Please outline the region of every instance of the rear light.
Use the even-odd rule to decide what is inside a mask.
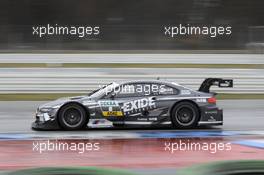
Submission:
[[[211,97],[207,99],[207,102],[211,104],[216,104],[216,98],[215,97]]]

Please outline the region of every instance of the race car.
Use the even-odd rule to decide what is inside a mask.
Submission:
[[[233,87],[233,80],[229,79],[213,78],[208,78],[203,81],[198,91],[192,90],[186,87],[173,82],[158,80],[145,80],[129,81],[118,83],[114,82],[110,84],[103,86],[87,95],[75,97],[62,98],[40,106],[36,112],[36,119],[31,128],[42,130],[48,129],[79,130],[87,127],[90,122],[95,125],[105,121],[109,122],[113,126],[140,125],[172,125],[176,128],[184,128],[182,129],[194,128],[200,125],[223,125],[223,111],[216,106],[216,93],[211,93],[209,88],[213,85],[220,87]]]

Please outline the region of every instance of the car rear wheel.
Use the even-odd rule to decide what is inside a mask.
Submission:
[[[84,108],[77,104],[70,104],[63,106],[60,111],[58,117],[59,122],[62,128],[68,130],[76,130],[80,129],[85,128],[88,122],[88,117]]]
[[[173,108],[171,117],[172,123],[176,128],[181,128],[186,129],[191,128],[196,127],[200,116],[199,115],[199,111],[197,107],[193,103],[189,102],[183,102],[179,103]]]

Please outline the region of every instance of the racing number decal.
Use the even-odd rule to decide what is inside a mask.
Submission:
[[[102,112],[102,115],[106,117],[113,116],[119,117],[123,117],[124,116],[122,111],[121,110],[119,105],[118,102],[114,101],[100,101],[99,104],[101,108]]]

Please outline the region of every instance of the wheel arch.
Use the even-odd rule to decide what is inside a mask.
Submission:
[[[201,110],[198,104],[193,101],[194,100],[185,99],[183,100],[181,100],[174,103],[171,108],[169,112],[171,118],[172,114],[172,112],[176,105],[178,105],[180,103],[187,102],[191,103],[196,106],[199,112],[199,121],[201,117]]]
[[[67,105],[74,104],[78,105],[84,109],[86,113],[87,116],[90,116],[89,110],[81,103],[76,101],[70,101],[66,103],[61,106],[57,112],[56,117],[57,118],[59,114],[60,113],[62,108]]]
[[[88,109],[82,104],[76,101],[71,101],[67,102],[60,107],[56,114],[56,120],[60,128],[62,128],[61,124],[58,118],[58,117],[60,113],[62,108],[67,105],[73,104],[78,105],[82,108],[83,108],[85,112],[87,117],[87,121],[89,122],[89,118],[90,114]]]

